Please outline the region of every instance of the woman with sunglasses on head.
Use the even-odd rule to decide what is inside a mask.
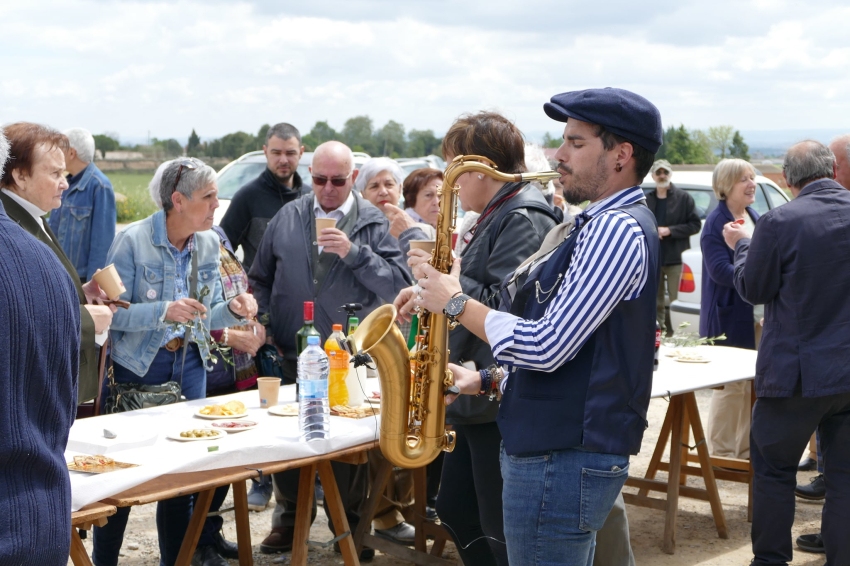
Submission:
[[[162,172],[160,192],[163,209],[143,220],[134,223],[118,234],[108,254],[107,263],[114,264],[126,289],[121,298],[131,303],[130,307],[115,314],[111,329],[114,382],[154,385],[175,381],[181,384],[182,393],[188,400],[205,398],[206,380],[205,360],[210,356],[208,331],[244,323],[255,316],[257,307],[252,295],[243,292],[227,302],[223,299],[219,273],[219,238],[210,230],[218,203],[215,171],[200,160],[189,158],[172,161]],[[161,566],[171,566],[175,562],[191,516],[194,494],[158,502],[157,515]],[[130,508],[121,508],[104,527],[95,528],[93,559],[96,566],[113,566],[117,563]]]

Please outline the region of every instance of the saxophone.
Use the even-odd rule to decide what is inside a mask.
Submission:
[[[395,320],[397,312],[393,305],[383,305],[367,316],[350,339],[349,348],[355,355],[355,367],[374,360],[378,367],[381,387],[381,418],[380,445],[383,455],[397,467],[416,468],[426,465],[436,458],[441,450],[453,451],[456,433],[445,430],[445,396],[447,388],[453,386],[453,374],[447,367],[449,356],[449,322],[443,313],[425,311],[419,312],[418,349],[411,358],[405,340]],[[430,264],[441,273],[448,273],[452,265],[452,235],[455,229],[458,188],[455,183],[460,176],[468,172],[480,173],[505,182],[540,181],[544,183],[561,176],[554,171],[514,174],[499,173],[490,160],[480,155],[456,156],[445,170],[436,233],[436,241]]]

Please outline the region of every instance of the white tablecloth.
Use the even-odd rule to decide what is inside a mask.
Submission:
[[[755,378],[756,351],[722,346],[700,346],[681,350],[694,351],[710,361],[706,363],[689,363],[677,361],[666,355],[673,349],[662,346],[660,350],[659,368],[653,375],[652,398],[665,397]]]
[[[109,448],[106,455],[118,461],[139,464],[135,467],[102,474],[70,472],[72,491],[72,509],[76,511],[87,504],[98,501],[165,474],[206,470],[268,462],[283,461],[324,454],[378,439],[379,418],[352,419],[330,416],[330,440],[303,442],[299,440],[297,417],[275,417],[259,407],[259,396],[256,390],[205,400],[199,400],[118,414],[77,420],[71,430],[69,446],[79,446],[81,442],[106,445],[111,443],[103,440],[103,428],[119,434],[114,443],[126,438],[139,441],[146,436],[155,437],[152,445],[115,451]],[[255,429],[229,434],[222,438],[210,441],[183,442],[167,439],[167,435],[194,428],[202,428],[214,421],[194,417],[194,413],[206,404],[222,403],[236,398],[246,405],[249,415],[243,419],[259,422]],[[280,392],[280,404],[294,402],[294,386],[284,386]],[[65,452],[67,460],[80,453],[69,449]],[[209,446],[218,446],[218,451],[208,452]]]

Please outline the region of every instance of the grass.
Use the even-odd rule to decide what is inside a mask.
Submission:
[[[152,173],[132,172],[105,172],[106,176],[110,179],[115,192],[125,196],[123,200],[116,199],[117,222],[124,224],[136,221],[151,215],[157,210],[150,197],[148,190],[148,183],[152,177]]]

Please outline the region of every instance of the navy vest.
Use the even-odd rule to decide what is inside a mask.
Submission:
[[[620,302],[570,361],[550,373],[516,368],[508,381],[497,420],[506,452],[510,455],[574,448],[597,452],[625,455],[638,453],[647,423],[646,417],[651,391],[654,352],[656,296],[659,276],[659,242],[655,217],[642,201],[620,208],[638,222],[647,240],[649,272],[645,286],[638,298]],[[515,298],[510,312],[527,320],[541,319],[567,272],[579,231],[574,231],[532,279],[525,282]],[[537,281],[542,293],[535,293]]]

